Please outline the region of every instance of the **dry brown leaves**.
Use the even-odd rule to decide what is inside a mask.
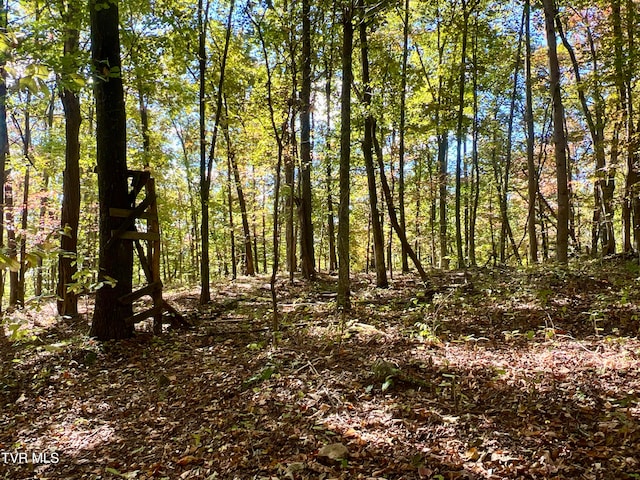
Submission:
[[[0,424],[0,478],[23,479],[209,479],[372,479],[626,479],[640,478],[640,387],[637,294],[632,275],[544,273],[472,272],[472,285],[461,289],[460,275],[443,275],[436,279],[440,289],[431,303],[425,301],[414,278],[398,278],[391,290],[375,290],[363,276],[355,290],[354,311],[346,318],[334,313],[331,278],[312,286],[279,282],[283,329],[273,350],[266,279],[247,279],[223,285],[213,307],[197,311],[193,291],[171,299],[198,322],[195,329],[152,338],[145,334],[117,344],[99,345],[56,322],[40,320],[36,338],[13,343],[4,338],[0,347],[4,364]],[[30,457],[24,463],[13,462],[23,451]]]

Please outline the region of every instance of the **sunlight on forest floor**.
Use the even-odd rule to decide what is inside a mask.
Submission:
[[[335,312],[335,279],[323,276],[316,284],[278,282],[282,328],[277,349],[272,347],[270,296],[266,276],[216,284],[213,304],[199,307],[197,289],[170,294],[170,299],[196,326],[188,331],[171,330],[158,337],[142,332],[130,340],[100,344],[85,336],[87,319],[57,320],[48,305],[8,316],[1,342],[0,479],[203,478],[317,479],[321,478],[454,479],[560,478],[573,479],[630,479],[640,477],[640,388],[639,293],[635,270],[614,262],[599,269],[518,271],[508,269],[471,271],[471,284],[462,283],[456,272],[432,274],[437,293],[430,302],[413,276],[397,276],[389,290],[372,289],[369,276],[354,277],[352,312],[345,318]]]

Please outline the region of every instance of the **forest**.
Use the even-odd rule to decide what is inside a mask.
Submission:
[[[640,66],[640,11],[637,0],[518,0],[0,0],[0,478],[13,479],[316,479],[640,479]]]

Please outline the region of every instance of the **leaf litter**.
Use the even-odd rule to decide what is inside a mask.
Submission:
[[[346,318],[335,313],[334,279],[325,276],[315,284],[278,282],[283,326],[276,349],[272,348],[271,316],[265,277],[221,284],[213,304],[200,308],[194,292],[179,292],[172,300],[196,325],[189,331],[169,331],[155,338],[142,331],[131,340],[99,344],[77,333],[87,325],[41,316],[23,323],[28,335],[14,341],[5,335],[0,346],[2,362],[0,433],[0,478],[13,479],[360,479],[640,479],[640,403],[638,288],[632,273],[617,264],[601,271],[525,271],[484,269],[470,272],[471,283],[452,272],[433,276],[438,291],[429,302],[415,277],[397,275],[390,290],[372,289],[370,277],[360,276],[354,282],[352,311]],[[31,453],[55,452],[58,462],[32,461]],[[29,462],[12,464],[7,455],[28,451]]]

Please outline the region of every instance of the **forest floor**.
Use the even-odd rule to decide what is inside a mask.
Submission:
[[[279,281],[280,332],[272,334],[268,277],[243,278],[213,286],[214,303],[199,308],[197,290],[173,292],[169,300],[191,320],[193,329],[168,331],[157,337],[141,332],[131,340],[99,344],[86,336],[87,316],[74,321],[56,319],[53,305],[9,314],[0,341],[0,479],[373,479],[640,479],[640,270],[636,262],[619,259],[598,263],[584,262],[566,269],[484,269],[432,274],[436,293],[431,300],[415,276],[395,276],[390,289],[373,289],[370,276],[360,275],[353,280],[353,310],[343,317],[335,311],[335,278],[325,276],[315,283]]]

